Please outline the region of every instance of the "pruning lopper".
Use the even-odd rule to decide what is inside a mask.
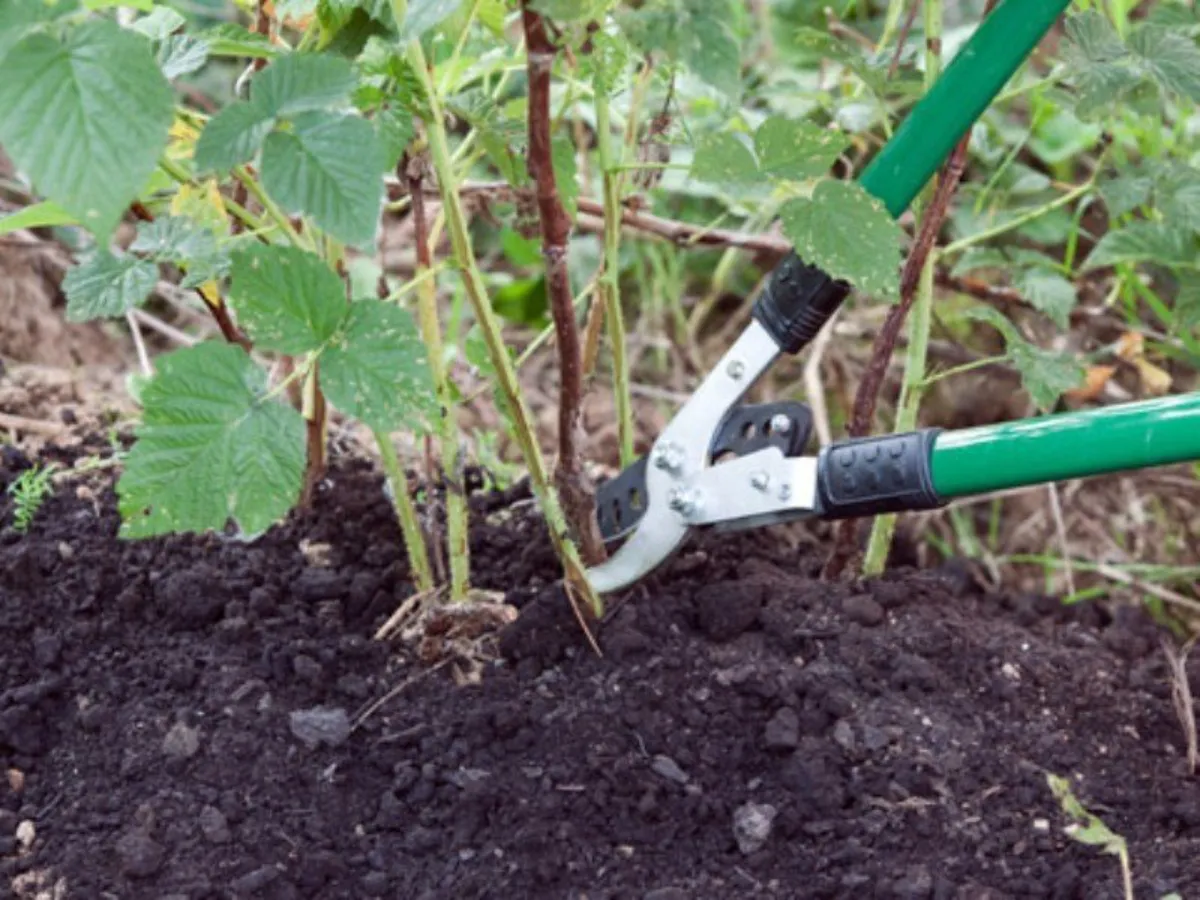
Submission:
[[[615,550],[606,562],[587,570],[592,587],[602,593],[617,591],[638,581],[668,560],[696,527],[737,530],[813,517],[836,519],[937,508],[955,497],[1200,459],[1200,393],[954,431],[933,429],[832,443],[814,456],[803,455],[811,432],[811,413],[800,403],[740,404],[757,379],[783,354],[797,354],[816,336],[852,288],[792,254],[779,265],[756,300],[750,324],[662,432],[649,453],[599,488],[596,505],[602,537]],[[1070,0],[1005,0],[987,17],[858,181],[896,217],[904,211],[1068,6]]]

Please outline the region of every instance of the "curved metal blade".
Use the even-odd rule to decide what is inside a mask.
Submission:
[[[645,509],[630,533],[626,526],[619,526],[630,537],[607,561],[586,571],[590,582],[600,594],[624,588],[654,570],[676,552],[687,537],[690,527],[686,496],[690,484],[710,463],[710,447],[721,423],[760,375],[779,357],[779,345],[759,323],[753,320],[663,432],[650,454],[650,462],[644,466]]]

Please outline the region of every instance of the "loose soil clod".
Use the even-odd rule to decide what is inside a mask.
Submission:
[[[822,554],[784,548],[766,534],[714,537],[629,595],[599,631],[603,659],[589,651],[554,580],[554,559],[533,521],[500,509],[475,529],[472,551],[478,589],[502,591],[522,615],[504,629],[478,683],[459,687],[446,669],[421,677],[346,734],[343,720],[421,671],[406,651],[370,638],[411,590],[395,523],[378,478],[358,463],[339,463],[312,509],[248,546],[213,536],[119,543],[112,487],[101,481],[79,497],[68,485],[46,504],[28,536],[0,532],[0,769],[24,773],[21,792],[0,780],[0,895],[32,897],[49,885],[65,898],[565,898],[1063,897],[1096,899],[1120,896],[1116,862],[1067,838],[1044,773],[1070,776],[1079,799],[1128,839],[1139,897],[1200,892],[1200,789],[1186,774],[1184,738],[1172,707],[1170,674],[1152,626],[1136,613],[1110,619],[1095,607],[1065,608],[1051,598],[984,596],[953,572],[901,573],[860,586],[815,582]],[[314,709],[337,717],[336,740],[308,740],[296,729]],[[14,838],[24,820],[37,830],[27,851]],[[328,544],[318,567],[302,548]]]

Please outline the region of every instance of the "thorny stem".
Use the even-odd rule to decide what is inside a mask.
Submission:
[[[430,120],[426,123],[433,167],[439,183],[454,260],[462,275],[464,287],[485,341],[510,417],[512,428],[528,469],[531,487],[546,519],[549,536],[563,564],[566,577],[573,582],[596,619],[603,615],[603,603],[588,582],[578,550],[571,540],[561,506],[532,426],[532,418],[507,351],[500,323],[491,304],[472,246],[448,143],[440,100],[434,87],[426,58],[419,41],[413,40],[407,46],[407,56],[430,106]]]
[[[235,178],[258,202],[271,220],[279,227],[293,244],[302,249],[315,253],[316,249],[311,240],[301,235],[295,228],[284,212],[279,207],[266,193],[254,177],[243,165],[233,169]]]
[[[970,137],[969,130],[955,149],[935,190],[933,200],[922,217],[922,227],[904,274],[910,277],[913,269],[919,273],[914,286],[902,279],[901,289],[911,291],[916,288],[917,296],[909,326],[909,340],[900,402],[894,430],[901,433],[915,428],[924,391],[922,384],[925,377],[934,292],[934,278],[937,263],[934,245],[954,193],[965,169]],[[930,91],[940,74],[942,57],[943,15],[943,0],[925,0],[924,15],[926,42],[925,89]],[[878,575],[884,570],[896,526],[896,514],[879,516],[873,523],[863,564],[863,575],[868,576]]]
[[[966,165],[970,137],[968,133],[959,143],[943,168],[931,201],[921,218],[919,231],[902,273],[899,303],[891,309],[873,345],[871,358],[857,390],[849,429],[850,437],[863,437],[870,433],[880,390],[901,331],[918,295],[928,281],[928,299],[922,293],[918,302],[931,304],[936,263],[933,248]],[[920,396],[919,383],[923,381],[931,311],[919,309],[911,323],[903,396],[911,400]],[[927,0],[925,7],[926,49],[926,89],[930,88],[940,74],[942,13],[941,0]],[[894,528],[894,515],[878,518],[873,526],[864,565],[864,574],[882,571]],[[825,577],[835,577],[841,573],[853,554],[857,528],[853,519],[839,523],[834,548],[825,566]],[[913,426],[901,424],[907,418],[903,404],[897,416],[896,431],[907,430]],[[915,421],[915,406],[911,418]]]
[[[597,314],[605,317],[611,345],[618,418],[619,455],[622,468],[634,460],[632,410],[624,320],[619,287],[619,253],[623,215],[620,200],[621,176],[614,168],[609,100],[604,92],[597,90],[595,94],[596,136],[599,160],[602,176],[604,253],[601,276],[597,284]]]
[[[528,171],[534,182],[539,216],[549,304],[555,327],[560,373],[560,391],[558,413],[558,456],[555,477],[568,523],[589,565],[603,561],[605,554],[594,510],[595,496],[583,467],[578,438],[582,435],[581,418],[582,388],[582,352],[567,263],[571,223],[560,196],[553,167],[550,102],[552,68],[556,52],[542,17],[522,2],[522,15],[527,47],[528,91]]]
[[[449,559],[452,601],[464,601],[467,596],[470,568],[467,509],[464,482],[458,460],[458,437],[454,402],[451,396],[449,379],[445,368],[443,343],[437,308],[435,280],[424,275],[432,270],[433,263],[422,185],[425,160],[417,158],[401,162],[412,199],[412,215],[417,264],[416,275],[421,280],[417,288],[417,307],[419,323],[430,360],[430,367],[440,407],[439,437],[445,494],[447,525],[447,550]]]
[[[427,549],[410,492],[408,480],[389,435],[378,431],[372,431],[379,450],[381,461],[391,487],[393,501],[417,592],[421,593],[431,590],[434,585]]]

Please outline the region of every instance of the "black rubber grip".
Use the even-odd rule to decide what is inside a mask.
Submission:
[[[840,306],[850,291],[848,282],[834,279],[819,268],[805,264],[799,257],[792,253],[776,268],[754,304],[753,317],[770,333],[785,353],[795,354],[815,338],[822,327]]]
[[[864,517],[886,513],[933,509],[944,504],[933,487],[931,460],[934,443],[941,430],[936,428],[901,434],[842,441],[823,448],[818,457],[818,495],[821,516],[828,519]]]

